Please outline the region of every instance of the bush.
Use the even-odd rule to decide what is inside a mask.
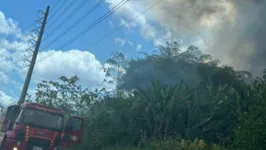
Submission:
[[[161,141],[154,141],[150,143],[143,148],[137,147],[122,147],[118,146],[114,147],[105,148],[102,150],[227,150],[215,144],[206,144],[204,140],[200,140],[196,139],[193,141],[180,140],[170,139],[171,140]]]

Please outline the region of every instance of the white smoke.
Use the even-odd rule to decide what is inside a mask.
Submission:
[[[211,54],[216,58],[220,59],[223,64],[232,66],[237,70],[247,70],[257,75],[266,67],[266,42],[263,41],[266,39],[266,21],[265,17],[266,11],[266,0],[163,0],[162,2],[140,18],[137,22],[140,26],[149,26],[153,27],[154,23],[158,24],[163,28],[159,29],[157,27],[153,34],[155,43],[161,43],[166,40],[178,40],[182,44],[195,44],[199,43],[204,50]],[[133,0],[118,12],[121,16],[131,18],[146,8],[161,0]],[[113,4],[119,0],[108,0],[108,3]],[[163,33],[160,31],[166,31]]]
[[[240,1],[237,1],[234,3],[237,13],[234,24],[228,24],[225,22],[221,28],[212,34],[214,38],[211,48],[210,46],[208,51],[209,51],[223,62],[234,67],[239,70],[246,70],[250,71],[256,75],[260,75],[262,72],[262,70],[266,68],[266,44],[264,40],[266,37],[266,26],[265,28],[266,21],[265,17],[266,9],[266,1],[252,0],[244,0]]]

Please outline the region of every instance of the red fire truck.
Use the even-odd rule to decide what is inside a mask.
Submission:
[[[3,116],[3,119],[0,136],[0,149],[3,150],[53,150],[58,149],[61,147],[69,147],[81,141],[82,134],[83,130],[84,120],[82,117],[73,116],[67,118],[65,112],[61,110],[48,107],[39,104],[31,103],[25,103],[21,105],[15,104],[11,105],[7,108],[6,112]]]

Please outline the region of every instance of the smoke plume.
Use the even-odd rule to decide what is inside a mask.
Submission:
[[[164,0],[162,3],[145,15],[146,19],[158,23],[163,27],[171,30],[173,36],[180,38],[187,39],[199,36],[203,39],[205,47],[204,51],[206,51],[215,57],[221,60],[222,64],[233,66],[237,70],[246,70],[250,71],[256,75],[259,75],[266,66],[266,16],[265,18],[266,10],[266,0]],[[135,8],[139,9],[142,7],[154,4],[157,0],[145,0],[145,2],[140,3],[139,1],[135,1]]]
[[[218,57],[221,61],[233,66],[238,70],[246,70],[251,71],[254,75],[259,75],[263,72],[261,71],[266,68],[266,41],[265,43],[266,35],[266,20],[265,16],[266,12],[266,1],[246,0],[242,0],[234,3],[237,14],[234,24],[228,24],[224,23],[222,27],[218,31],[213,33],[214,40],[212,46],[208,49],[214,56]]]

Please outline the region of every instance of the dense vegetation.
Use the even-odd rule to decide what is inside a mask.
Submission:
[[[35,94],[28,97],[28,101],[35,101],[47,105],[61,108],[72,114],[76,114],[83,115],[86,119],[86,125],[83,142],[72,149],[135,150],[141,149],[150,150],[209,149],[222,149],[221,146],[230,149],[255,149],[257,150],[266,148],[266,118],[264,114],[266,113],[266,71],[263,77],[254,79],[250,73],[245,71],[236,71],[231,67],[220,65],[218,60],[213,60],[211,56],[201,53],[196,47],[190,46],[186,52],[181,52],[178,43],[171,42],[159,47],[151,54],[144,54],[143,58],[134,59],[128,60],[122,53],[116,52],[107,62],[113,67],[109,68],[102,68],[106,71],[107,81],[110,84],[116,84],[116,89],[112,91],[105,89],[98,89],[91,91],[79,85],[79,81],[77,75],[70,78],[62,76],[59,81],[44,81],[39,83]]]

